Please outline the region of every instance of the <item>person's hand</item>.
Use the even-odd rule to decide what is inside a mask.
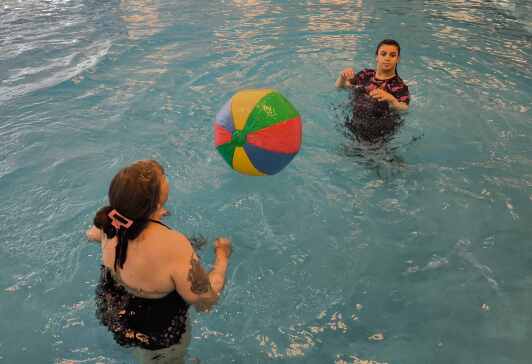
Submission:
[[[384,101],[390,103],[388,104],[392,104],[397,101],[395,97],[391,94],[384,90],[379,88],[378,88],[371,91],[370,91],[369,95],[378,101]]]
[[[344,81],[353,79],[355,76],[355,70],[352,68],[345,68],[340,74],[340,76]]]
[[[86,236],[89,241],[100,241],[101,239],[101,230],[97,228],[94,226],[93,226],[86,231]]]
[[[228,238],[222,237],[220,237],[215,240],[215,253],[217,256],[221,254],[227,259],[229,258],[232,252],[232,249],[231,242]]]

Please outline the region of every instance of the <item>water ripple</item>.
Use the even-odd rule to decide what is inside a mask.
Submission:
[[[89,4],[76,1],[35,1],[17,2],[9,0],[4,2],[0,12],[0,40],[0,60],[3,66],[0,70],[0,103],[37,90],[51,87],[71,78],[93,67],[105,57],[112,44],[112,34],[105,34],[96,28],[96,23],[105,22],[106,10],[110,4],[105,2],[94,8]]]

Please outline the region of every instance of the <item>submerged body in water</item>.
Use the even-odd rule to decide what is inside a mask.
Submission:
[[[400,60],[400,46],[398,42],[392,39],[385,39],[378,44],[375,52],[376,69],[364,69],[356,74],[352,66],[343,70],[336,81],[336,88],[347,88],[353,90],[351,99],[352,113],[347,117],[346,124],[357,140],[372,143],[388,140],[402,123],[399,112],[408,111],[410,98],[408,87],[399,76],[397,72],[397,66]]]
[[[387,140],[393,136],[402,124],[404,120],[401,115],[397,112],[389,109],[386,102],[378,102],[356,87],[353,91],[351,101],[351,109],[345,120],[345,125],[348,131],[359,141],[364,142],[375,143]]]
[[[388,102],[379,100],[371,95],[372,91],[379,89],[383,90],[392,95],[399,101],[408,105],[410,100],[408,88],[401,78],[397,74],[392,78],[384,80],[378,79],[374,70],[370,69],[364,69],[355,75],[351,81],[352,87],[351,103],[352,111],[348,116],[346,122],[347,127],[359,141],[364,141],[373,143],[380,141],[384,141],[391,137],[402,124],[403,119],[399,112],[390,106]]]

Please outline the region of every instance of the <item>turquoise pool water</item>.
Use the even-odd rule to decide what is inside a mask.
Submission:
[[[165,165],[171,185],[168,223],[188,234],[229,235],[235,244],[224,297],[213,315],[193,315],[193,340],[189,350],[191,363],[364,363],[529,363],[532,355],[532,209],[531,36],[530,2],[524,1],[271,1],[71,0],[27,1],[3,0],[0,9],[0,363],[132,363],[131,353],[119,347],[94,317],[93,293],[98,274],[99,248],[85,241],[83,232],[105,199],[109,181],[119,168],[136,159],[155,158]],[[277,177],[243,177],[230,170],[212,146],[211,122],[219,108],[237,89],[273,86],[295,104],[304,119],[303,151]],[[351,143],[338,126],[349,94],[334,89],[334,80],[342,67],[373,67],[375,44],[384,37],[395,37],[403,47],[399,70],[413,94],[412,107],[399,134],[385,149],[373,150]],[[201,252],[206,262],[212,261],[212,244]]]

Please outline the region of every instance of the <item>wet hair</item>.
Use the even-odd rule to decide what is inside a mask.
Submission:
[[[158,207],[161,194],[161,182],[164,171],[163,167],[157,162],[153,160],[140,160],[120,170],[114,177],[111,182],[108,193],[109,205],[101,208],[94,217],[94,225],[103,231],[109,239],[117,236],[118,240],[115,250],[115,257],[114,268],[123,268],[127,257],[128,241],[136,239],[147,226],[151,215]],[[111,218],[107,215],[114,209],[127,218],[133,220],[133,224],[127,230],[123,227],[116,229],[112,224]]]
[[[378,52],[381,46],[386,45],[391,45],[397,47],[398,51],[398,56],[400,56],[400,52],[401,50],[400,46],[398,42],[392,39],[383,39],[377,46],[375,52],[376,55],[378,55]]]

